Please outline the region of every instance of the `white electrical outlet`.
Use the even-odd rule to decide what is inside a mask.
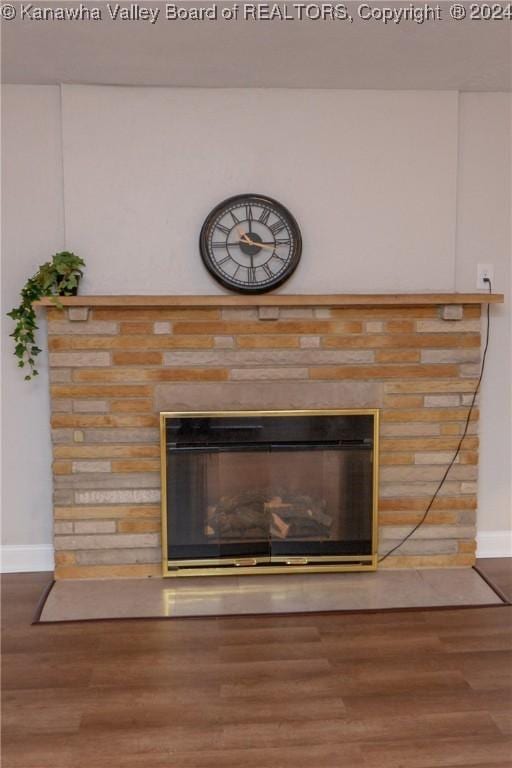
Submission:
[[[477,265],[477,289],[489,290],[489,284],[483,280],[487,277],[491,282],[492,285],[494,285],[494,265],[489,263],[482,263]]]

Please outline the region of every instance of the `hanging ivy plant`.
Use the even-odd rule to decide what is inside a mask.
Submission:
[[[83,275],[82,269],[85,265],[84,260],[69,251],[63,251],[55,254],[50,261],[44,263],[32,277],[28,279],[20,293],[21,301],[19,305],[6,314],[16,322],[14,331],[10,334],[14,339],[15,345],[14,354],[18,360],[18,367],[29,369],[24,378],[28,381],[39,374],[35,366],[35,359],[42,350],[37,346],[35,335],[38,329],[34,304],[43,297],[50,297],[57,308],[64,308],[57,297],[76,295],[80,279]]]

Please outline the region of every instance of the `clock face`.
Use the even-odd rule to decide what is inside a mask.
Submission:
[[[284,282],[295,270],[300,259],[302,242],[299,228],[291,213],[277,201],[264,196],[253,194],[243,194],[227,199],[214,208],[205,221],[200,234],[200,252],[205,265],[218,282],[230,289],[245,293],[259,293],[271,290]]]

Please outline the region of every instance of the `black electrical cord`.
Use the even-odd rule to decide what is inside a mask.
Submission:
[[[378,559],[379,563],[383,561],[399,548],[422,526],[426,519],[438,494],[445,482],[447,477],[459,454],[468,430],[472,414],[483,376],[489,342],[490,332],[490,303],[487,303],[487,310],[486,314],[487,318],[486,337],[479,377],[476,385],[468,412],[463,432],[454,454],[443,475],[420,521],[413,528],[401,541],[385,554]],[[490,295],[492,292],[492,285],[489,278],[484,278],[483,281],[488,283]]]

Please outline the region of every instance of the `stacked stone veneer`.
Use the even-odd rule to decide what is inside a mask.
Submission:
[[[210,410],[236,408],[379,407],[381,412],[379,529],[381,551],[387,551],[419,520],[457,445],[476,383],[480,352],[480,306],[468,305],[463,307],[315,308],[88,308],[48,309],[52,422],[56,575],[60,578],[160,575],[160,533],[159,414],[161,410]],[[469,566],[474,563],[477,457],[476,423],[472,423],[461,453],[423,527],[400,550],[384,562],[382,567]]]

